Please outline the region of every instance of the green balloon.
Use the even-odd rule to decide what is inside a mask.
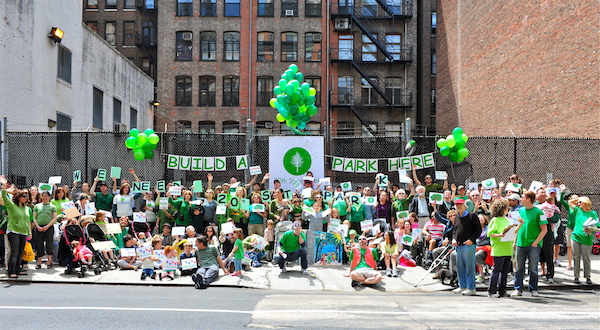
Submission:
[[[279,109],[279,113],[285,118],[288,118],[289,116],[289,110],[287,109]]]
[[[450,147],[448,148],[452,148],[456,145],[456,141],[454,137],[455,136],[450,135],[446,138],[446,146]]]
[[[139,151],[134,152],[133,156],[135,160],[140,161],[144,160],[145,158],[145,152],[143,150],[139,150]]]
[[[456,142],[456,146],[454,146],[458,149],[464,148],[465,144],[465,141],[461,139],[457,139]]]
[[[296,73],[291,70],[289,70],[289,69],[285,71],[286,77],[288,81],[292,80],[295,76]]]
[[[269,102],[270,106],[274,108],[276,108],[276,102],[277,102],[276,98],[271,98]]]
[[[302,96],[300,92],[296,91],[292,93],[291,98],[291,104],[300,104],[300,102],[299,102],[302,98]]]
[[[160,141],[160,137],[156,134],[154,133],[148,136],[148,142],[155,145]]]
[[[459,127],[457,127],[453,129],[452,134],[457,140],[461,138],[463,133],[463,129]]]
[[[293,118],[293,120],[298,122],[302,122],[304,118],[304,115],[299,113],[300,114],[295,115]]]
[[[283,117],[279,112],[276,116],[276,120],[279,122],[284,122],[286,120],[285,117]]]
[[[440,148],[440,154],[443,156],[448,156],[450,153],[450,148],[446,147],[448,146],[442,146],[444,147]]]
[[[131,129],[129,133],[131,137],[136,137],[139,133],[140,135],[140,130],[139,130],[135,128]]]
[[[311,105],[307,107],[306,113],[308,116],[312,116],[316,114],[318,112],[318,108],[316,106],[312,105]]]
[[[459,163],[463,161],[464,159],[465,158],[458,157],[456,161],[456,163]]]
[[[290,95],[294,93],[294,90],[295,92],[297,88],[293,88],[295,87],[290,83],[286,85],[285,90],[286,94]]]
[[[147,136],[151,136],[150,135],[155,133],[153,129],[147,129],[144,131],[144,135],[145,133]]]
[[[137,138],[137,144],[141,146],[145,144],[147,141],[148,136],[144,133],[139,133],[136,138]]]
[[[278,83],[278,85],[282,91],[285,90],[285,89],[287,85],[287,80],[284,79],[280,79]]]
[[[305,129],[306,127],[306,123],[304,122],[299,122],[297,126],[298,129]]]
[[[275,95],[278,95],[282,93],[282,88],[278,86],[277,86],[273,88],[273,91]]]
[[[457,156],[458,154],[459,158],[464,158],[468,157],[470,152],[469,151],[467,148],[462,148],[457,151]]]
[[[317,92],[316,93],[316,89],[311,87],[309,90],[309,95],[314,96],[316,96]]]
[[[462,134],[461,140],[462,139],[465,143],[467,142],[469,138],[466,134]]]
[[[437,143],[438,148],[440,148],[440,149],[446,146],[446,140],[443,138],[442,138],[438,140]]]
[[[295,79],[296,80],[300,82],[303,82],[304,78],[304,74],[300,72],[298,72],[297,74],[296,72]]]
[[[289,82],[294,87],[294,91],[296,91],[300,86],[300,85],[299,81],[294,79]]]
[[[310,95],[305,98],[305,103],[308,105],[314,105],[314,104],[316,100],[315,96]]]
[[[152,150],[148,150],[144,152],[145,159],[152,159],[154,156],[154,152]]]
[[[137,143],[137,139],[134,137],[128,137],[125,142],[125,146],[129,149],[133,149],[136,145]]]
[[[290,70],[294,72],[294,74],[298,73],[298,66],[295,64],[289,64],[291,65],[287,68]]]
[[[452,162],[456,162],[458,158],[458,156],[456,152],[451,152],[448,156],[449,160]]]
[[[410,140],[409,142],[411,146],[415,146],[416,145],[416,141],[414,140]]]
[[[308,96],[309,94],[310,89],[310,85],[307,83],[302,83],[302,85],[300,86],[302,93],[303,94]]]

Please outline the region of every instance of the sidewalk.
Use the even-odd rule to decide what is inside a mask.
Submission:
[[[241,277],[223,276],[222,270],[216,281],[210,285],[215,286],[249,288],[276,290],[321,291],[332,291],[351,292],[363,290],[375,290],[385,292],[432,292],[450,290],[451,286],[442,284],[437,280],[432,279],[432,274],[427,274],[417,287],[414,285],[425,275],[426,270],[420,267],[409,268],[405,267],[398,267],[399,278],[384,277],[383,281],[374,288],[361,287],[357,288],[351,287],[349,278],[342,276],[348,272],[348,267],[339,265],[333,266],[309,266],[309,275],[302,275],[299,266],[288,268],[288,272],[282,274],[278,268],[269,263],[259,267],[254,267]],[[4,267],[0,276],[0,280],[8,283],[14,281],[30,283],[80,283],[126,285],[137,285],[194,286],[189,276],[182,277],[178,276],[174,281],[166,279],[162,281],[149,279],[140,280],[141,271],[136,272],[131,270],[124,271],[118,270],[112,270],[96,275],[91,271],[87,271],[85,277],[79,279],[76,273],[70,274],[64,274],[64,268],[57,266],[49,270],[44,267],[38,270],[33,269],[34,264],[30,262],[30,268],[27,275],[22,275],[16,280],[8,279]],[[574,288],[593,289],[600,289],[600,256],[591,255],[592,267],[591,277],[594,284],[590,286],[585,284],[575,285],[573,281],[573,271],[562,267],[555,267],[555,284],[548,284],[543,276],[539,281],[540,291],[559,289],[569,290]],[[478,291],[486,291],[486,284],[478,284]],[[561,264],[566,265],[566,259],[561,258]],[[586,278],[579,278],[584,283]]]

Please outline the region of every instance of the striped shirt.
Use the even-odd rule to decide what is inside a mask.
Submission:
[[[445,225],[441,223],[435,223],[431,220],[425,224],[424,229],[426,229],[433,239],[440,239],[444,236],[443,235],[445,229]]]

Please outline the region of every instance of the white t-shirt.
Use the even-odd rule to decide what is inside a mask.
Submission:
[[[114,197],[113,201],[113,205],[116,205],[116,213],[117,217],[130,216],[134,215],[133,214],[134,200],[132,195],[121,195],[119,194]]]

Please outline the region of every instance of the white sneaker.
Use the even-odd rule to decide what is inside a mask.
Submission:
[[[454,289],[452,292],[456,294],[461,294],[463,290],[464,291],[466,289],[462,288],[459,288],[461,287]]]
[[[302,274],[307,275],[308,275],[308,270],[306,269],[302,269],[301,272]]]
[[[281,274],[282,273],[288,272],[287,271],[286,267],[284,267],[279,270],[281,270]]]
[[[561,264],[559,260],[555,260],[555,262],[554,262],[556,267],[561,267]]]
[[[548,278],[547,280],[549,284],[554,284],[555,282],[556,281],[552,278]]]
[[[397,270],[396,269],[392,269],[392,276],[394,277],[398,277]]]
[[[511,298],[515,297],[522,296],[522,291],[518,290],[515,289],[510,295]]]
[[[462,290],[461,294],[467,296],[475,296],[476,294],[476,290],[472,289],[467,289],[463,291]]]
[[[534,290],[535,291],[531,291],[531,296],[533,297],[537,297],[539,296],[539,292]]]
[[[391,277],[392,276],[392,272],[390,268],[387,268],[386,271],[386,275],[387,277]]]

